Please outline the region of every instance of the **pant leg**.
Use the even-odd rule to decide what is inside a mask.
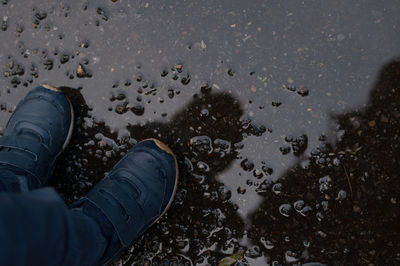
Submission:
[[[0,259],[1,265],[95,265],[102,255],[106,246],[106,242],[97,223],[93,219],[78,211],[69,210],[54,189],[50,188],[44,188],[29,192],[21,193],[0,193]]]
[[[6,165],[0,165],[0,192],[25,192],[30,190],[34,187],[38,187],[38,184],[35,183],[36,179],[31,176],[26,172],[22,170],[12,166]]]

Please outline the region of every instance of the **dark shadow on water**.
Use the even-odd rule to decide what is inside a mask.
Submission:
[[[280,193],[274,193],[270,190],[265,195],[264,202],[252,216],[253,223],[249,236],[258,247],[273,260],[285,261],[285,256],[294,261],[318,261],[332,265],[392,265],[400,263],[399,249],[400,179],[400,59],[395,59],[383,67],[370,95],[369,103],[365,109],[345,113],[335,117],[339,126],[337,143],[333,146],[326,142],[312,152],[310,158],[286,173],[279,181],[282,188]]]
[[[334,116],[338,126],[337,143],[333,145],[322,139],[320,146],[312,151],[310,157],[288,171],[275,183],[263,183],[264,202],[251,217],[251,226],[247,235],[253,246],[242,247],[240,243],[245,227],[230,199],[232,193],[214,177],[223,173],[238,156],[239,144],[245,136],[262,134],[265,130],[241,119],[243,113],[237,100],[229,94],[200,93],[167,123],[152,122],[145,125],[129,125],[125,134],[114,133],[103,123],[97,123],[91,116],[91,111],[79,91],[66,88],[75,106],[76,114],[76,126],[71,143],[58,163],[52,183],[69,203],[82,196],[138,141],[151,137],[159,139],[168,144],[178,156],[181,175],[178,191],[173,206],[164,218],[135,243],[120,262],[126,265],[139,264],[202,263],[216,265],[221,258],[247,249],[246,255],[249,259],[264,256],[266,261],[288,262],[293,261],[304,262],[317,261],[331,265],[356,264],[392,264],[398,262],[399,239],[398,224],[399,220],[400,124],[400,60],[394,60],[384,66],[377,80],[366,108]]]
[[[155,263],[180,262],[188,262],[187,258],[193,261],[215,264],[223,257],[239,248],[238,240],[242,235],[244,226],[241,218],[237,215],[235,207],[230,201],[231,193],[224,185],[217,181],[215,177],[226,169],[237,156],[236,144],[242,141],[244,135],[258,134],[263,130],[252,125],[247,120],[245,127],[240,119],[243,113],[237,100],[229,94],[208,92],[196,94],[191,102],[171,119],[170,123],[150,123],[143,126],[131,125],[127,127],[129,133],[119,137],[104,124],[94,122],[90,114],[90,110],[79,91],[67,88],[63,88],[72,100],[76,111],[76,125],[71,143],[58,162],[52,183],[69,203],[84,195],[91,187],[101,179],[124,154],[132,146],[138,141],[148,138],[157,138],[169,145],[177,155],[180,169],[180,182],[174,203],[164,218],[137,241],[131,250],[124,257],[125,264],[137,263],[142,264],[151,260]]]

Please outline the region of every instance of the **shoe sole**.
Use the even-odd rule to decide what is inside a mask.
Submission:
[[[174,159],[176,172],[175,183],[173,192],[169,201],[166,207],[159,217],[147,228],[149,228],[160,220],[168,210],[172,204],[174,198],[177,190],[179,177],[179,170],[177,160],[175,155],[172,151],[167,145],[160,141],[156,139],[152,138],[149,138],[142,141],[150,140],[154,142],[160,149],[166,152],[171,155]]]
[[[71,112],[71,121],[67,137],[62,147],[62,150],[63,152],[68,145],[72,137],[73,130],[74,126],[74,110],[71,102],[69,98],[59,89],[53,86],[46,84],[41,84],[41,88],[42,87],[46,89],[61,93],[65,95],[69,103]]]

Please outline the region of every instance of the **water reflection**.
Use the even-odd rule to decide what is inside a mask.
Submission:
[[[278,193],[265,193],[262,205],[251,215],[253,223],[248,237],[272,260],[291,262],[282,251],[287,250],[291,252],[292,261],[309,261],[317,260],[330,264],[390,264],[399,259],[397,251],[399,246],[399,233],[397,229],[400,213],[398,193],[400,164],[399,141],[400,133],[400,61],[396,58],[383,67],[371,93],[367,107],[335,116],[339,125],[338,129],[341,133],[335,147],[326,142],[312,152],[306,167],[299,165],[284,174],[279,180],[282,191]],[[264,244],[267,240],[275,247],[271,249]]]
[[[238,101],[229,94],[210,92],[210,88],[203,87],[200,93],[195,95],[192,101],[167,123],[150,123],[146,125],[128,125],[126,134],[111,133],[110,128],[103,123],[96,123],[90,115],[90,109],[78,90],[63,88],[71,98],[76,110],[76,126],[71,143],[60,159],[54,174],[53,183],[68,202],[81,196],[108,171],[123,154],[139,140],[154,137],[166,142],[177,154],[181,172],[179,187],[173,207],[165,218],[133,246],[133,257],[129,259],[129,263],[138,260],[151,259],[155,262],[160,255],[149,251],[148,245],[152,243],[151,250],[163,242],[162,252],[181,254],[199,262],[215,264],[225,254],[229,254],[238,249],[244,226],[242,219],[236,214],[237,206],[231,202],[232,193],[220,180],[223,176],[226,181],[230,176],[224,176],[224,172],[238,156],[238,145],[245,136],[264,134],[264,128],[252,124],[249,120],[244,122],[240,119],[243,113]]]

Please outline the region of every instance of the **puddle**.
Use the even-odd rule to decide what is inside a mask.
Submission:
[[[169,144],[178,156],[182,175],[174,205],[165,217],[134,244],[119,262],[123,264],[171,264],[216,265],[222,258],[240,254],[237,265],[273,265],[318,262],[329,264],[395,264],[399,259],[399,237],[395,227],[399,214],[398,180],[399,142],[399,64],[395,59],[399,54],[398,20],[399,7],[396,1],[352,3],[343,0],[322,4],[316,1],[289,3],[257,1],[186,2],[88,1],[54,3],[50,1],[26,2],[3,0],[0,6],[0,130],[2,130],[19,100],[34,86],[44,83],[75,89],[73,99],[77,112],[76,128],[72,142],[59,162],[52,183],[68,202],[82,197],[136,142],[154,136]]]

